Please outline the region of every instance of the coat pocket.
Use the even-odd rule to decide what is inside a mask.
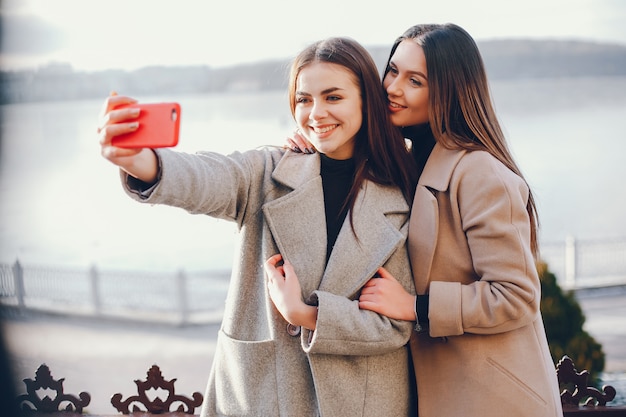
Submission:
[[[220,330],[214,361],[214,366],[216,409],[219,414],[230,416],[278,416],[278,408],[275,353],[275,342],[271,340],[263,341],[240,341],[231,338]]]
[[[530,384],[522,380],[507,368],[492,358],[487,358],[487,362],[496,372],[491,372],[490,385],[495,390],[501,390],[504,397],[511,401],[511,403],[516,403],[519,410],[528,413],[528,415],[537,415],[532,409],[544,413],[548,403]]]

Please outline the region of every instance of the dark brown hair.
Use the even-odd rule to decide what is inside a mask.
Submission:
[[[422,47],[425,56],[428,76],[429,98],[429,123],[436,141],[446,148],[458,148],[487,151],[520,177],[524,178],[509,149],[494,109],[483,61],[477,45],[472,37],[464,29],[454,24],[425,24],[412,26],[394,42],[385,71],[385,76],[389,68],[389,62],[401,41],[412,40]],[[538,215],[534,198],[529,186],[529,196],[527,207],[531,228],[531,248],[535,256],[539,255],[538,238]]]
[[[315,62],[322,62],[340,65],[352,72],[359,83],[362,104],[363,122],[357,134],[353,158],[355,162],[355,178],[345,204],[352,209],[359,190],[366,179],[380,184],[394,185],[400,188],[408,204],[411,206],[417,179],[415,163],[407,149],[404,139],[399,131],[389,120],[386,97],[377,68],[369,52],[357,42],[349,38],[335,37],[316,42],[305,49],[295,58],[291,67],[289,86],[289,98],[292,115],[295,115],[297,78],[303,67]]]

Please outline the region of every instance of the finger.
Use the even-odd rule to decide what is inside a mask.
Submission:
[[[277,267],[282,260],[282,256],[280,253],[278,254],[273,255],[266,260],[265,265],[268,266]]]
[[[138,101],[129,97],[113,95],[113,94],[106,98],[101,108],[99,116],[98,128],[99,130],[104,126],[105,126],[110,119],[110,114],[114,109],[123,105],[133,104]],[[131,114],[126,114],[126,119],[133,117]],[[135,116],[134,117],[138,116],[138,112]]]
[[[99,125],[98,127],[99,131],[105,128],[106,126],[130,120],[135,119],[139,116],[141,109],[134,107],[132,108],[127,108],[114,110],[110,110],[100,118]]]
[[[102,156],[109,160],[126,157],[133,156],[141,152],[141,149],[121,148],[113,146],[104,146],[101,151]]]
[[[102,105],[101,110],[100,116],[102,117],[115,108],[124,105],[137,103],[137,100],[127,96],[121,96],[114,92],[107,97]]]
[[[99,117],[97,129],[97,133],[100,134],[107,126],[126,121],[129,121],[138,117],[140,113],[140,109],[136,107],[131,108],[113,109],[115,103],[111,104],[113,99],[112,97],[109,97],[103,106],[103,108]],[[122,103],[129,103],[136,102],[135,100],[126,97],[122,97]],[[115,96],[114,98],[119,98],[119,96]]]
[[[380,293],[377,291],[373,291],[369,292],[362,292],[359,298],[360,300],[364,300],[373,301],[378,300],[380,297]]]
[[[375,295],[375,294],[368,293],[364,292],[361,292],[358,299],[360,302],[363,301],[371,301],[374,299]]]
[[[359,302],[359,308],[363,310],[367,310],[376,311],[376,310],[378,306],[375,302],[368,300],[363,300],[359,299],[358,304]]]
[[[298,147],[306,153],[315,153],[316,150],[312,143],[305,137],[299,129],[294,132],[293,142],[294,141]]]
[[[264,269],[269,282],[274,282],[274,280],[279,278],[283,278],[283,271],[278,269],[282,266],[278,264],[282,261],[282,255],[276,254],[267,259],[264,265]]]
[[[299,129],[295,129],[297,130],[294,130],[293,135],[289,140],[293,143],[295,147],[297,147],[300,151],[305,152],[307,143],[303,140],[303,137]]]
[[[113,137],[125,134],[130,133],[137,130],[139,126],[139,122],[131,122],[129,123],[119,123],[102,127],[98,129],[99,133],[99,142],[101,146],[109,146]]]
[[[386,279],[394,280],[395,282],[395,277],[387,270],[383,267],[379,267],[377,271],[379,278]]]
[[[374,281],[377,281],[377,279],[370,279],[370,280],[366,282],[366,284],[362,287],[361,291],[370,292],[374,291],[377,285],[378,284]]]
[[[294,152],[298,153],[302,153],[302,151],[300,147],[290,138],[287,138],[287,141],[289,145],[289,148]]]
[[[295,271],[292,264],[287,260],[285,258],[284,262],[283,267],[285,273],[285,277],[296,277]]]

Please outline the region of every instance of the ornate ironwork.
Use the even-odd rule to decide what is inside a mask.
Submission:
[[[604,406],[615,398],[616,394],[616,390],[613,386],[607,385],[603,386],[601,391],[593,387],[588,386],[589,373],[586,369],[578,373],[573,362],[566,354],[558,363],[556,369],[559,385],[564,388],[561,394],[561,401],[563,405],[577,406],[581,405],[588,406]]]
[[[129,396],[126,400],[122,400],[122,394],[118,393],[112,396],[111,403],[118,411],[124,414],[131,414],[129,407],[133,403],[132,412],[139,412],[146,411],[153,414],[161,414],[174,411],[189,414],[194,414],[195,408],[201,406],[203,399],[203,395],[198,392],[193,392],[193,399],[185,396],[175,394],[175,390],[174,383],[177,378],[167,381],[163,378],[160,368],[154,364],[147,372],[147,378],[145,381],[137,380],[134,381],[138,389],[138,395]],[[146,392],[152,389],[162,389],[168,392],[168,397],[164,400],[157,396],[154,400],[150,400]],[[177,410],[169,410],[173,404],[179,404]],[[141,410],[137,405],[137,403],[141,404],[146,407],[146,410]]]
[[[17,398],[19,408],[23,411],[55,412],[59,411],[64,411],[82,413],[83,409],[90,403],[91,397],[89,393],[85,392],[80,392],[79,397],[69,394],[65,394],[63,385],[64,377],[56,381],[52,376],[49,367],[45,364],[41,364],[36,372],[34,381],[30,378],[22,380],[26,384],[27,394],[19,395]],[[47,395],[40,399],[37,391],[41,389],[56,391],[55,399]],[[67,404],[63,410],[58,407],[67,402]]]

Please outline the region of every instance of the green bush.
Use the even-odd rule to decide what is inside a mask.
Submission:
[[[604,370],[605,362],[605,355],[601,345],[583,329],[585,318],[584,314],[572,291],[564,292],[559,286],[555,275],[549,271],[547,264],[539,262],[537,267],[541,282],[542,295],[540,307],[542,313],[551,355],[555,364],[565,355],[571,358],[578,371],[587,370],[590,375],[590,381],[596,381],[599,374]]]

